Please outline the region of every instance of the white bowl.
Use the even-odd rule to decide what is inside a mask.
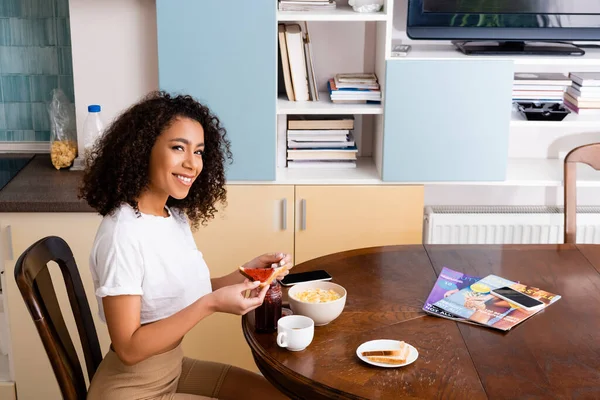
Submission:
[[[293,286],[289,289],[288,294],[290,306],[294,314],[299,315],[303,315],[313,319],[315,326],[322,326],[327,324],[336,319],[342,312],[345,305],[347,294],[346,290],[340,285],[330,282],[305,282]],[[327,290],[331,289],[340,294],[340,298],[329,302],[319,303],[311,303],[298,300],[294,295],[308,289],[322,289]]]

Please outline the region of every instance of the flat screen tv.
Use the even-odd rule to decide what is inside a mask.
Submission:
[[[452,40],[458,49],[467,54],[515,54],[584,55],[581,46],[572,45],[572,41],[600,41],[600,0],[408,0],[407,35],[413,39],[442,40]]]

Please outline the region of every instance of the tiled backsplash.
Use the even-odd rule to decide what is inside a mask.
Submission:
[[[68,0],[0,0],[0,141],[48,141],[50,137],[50,121],[47,109],[47,105],[51,98],[51,91],[56,88],[61,88],[72,103],[74,98]]]

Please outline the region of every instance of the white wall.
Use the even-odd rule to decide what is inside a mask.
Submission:
[[[75,98],[77,127],[80,135],[87,112],[87,104],[101,104],[103,119],[106,125],[121,112],[147,93],[158,88],[158,68],[156,22],[156,9],[154,0],[69,0]]]

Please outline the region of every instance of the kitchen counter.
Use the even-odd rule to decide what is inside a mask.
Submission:
[[[56,170],[52,165],[49,154],[37,154],[0,192],[0,212],[95,212],[86,202],[77,198],[78,188],[83,175],[82,171],[70,171],[66,169]]]

